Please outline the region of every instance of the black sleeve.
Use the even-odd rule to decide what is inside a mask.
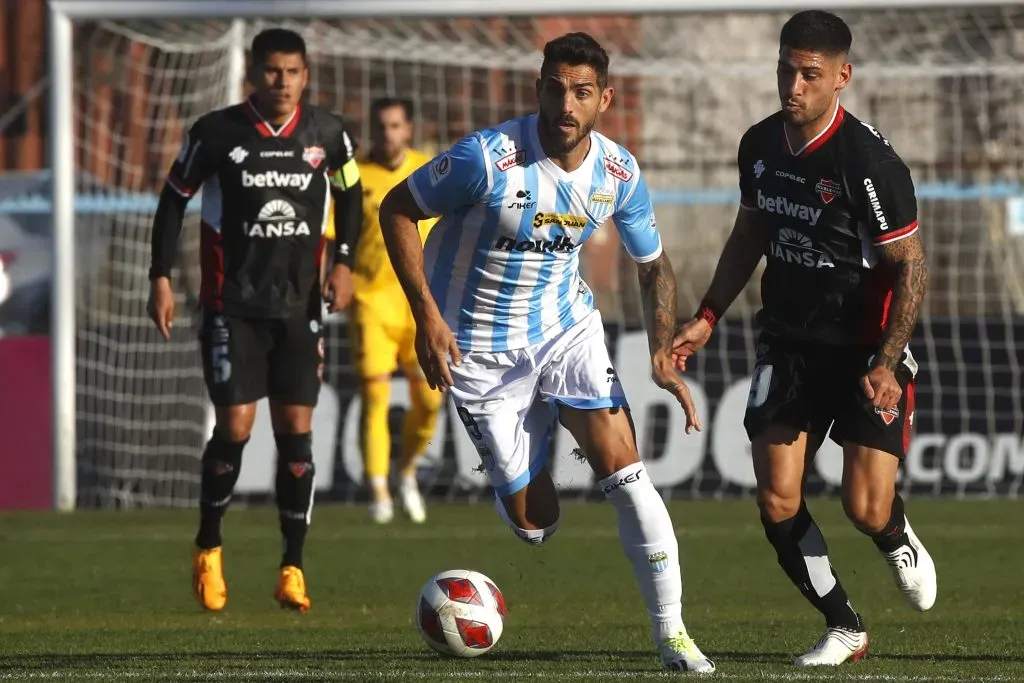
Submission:
[[[756,208],[757,204],[754,195],[754,178],[756,162],[752,159],[751,146],[752,129],[748,129],[741,139],[737,154],[737,165],[739,174],[740,202],[741,206],[748,209]]]
[[[151,251],[151,264],[149,272],[150,280],[160,277],[169,277],[177,250],[177,243],[182,227],[188,199],[180,194],[167,182],[160,196],[153,223]]]
[[[869,235],[875,245],[881,245],[907,237],[918,230],[916,194],[909,169],[899,158],[891,156],[868,165],[848,179],[858,210],[860,220],[867,226]]]
[[[208,126],[204,119],[200,119],[184,135],[180,152],[169,170],[153,221],[151,252],[150,278],[169,277],[177,249],[177,243],[181,230],[187,203],[214,170],[212,163],[213,156],[208,137],[204,134]]]
[[[351,266],[354,261],[357,243],[361,230],[363,219],[362,185],[360,180],[356,179],[355,184],[346,189],[341,189],[333,185],[331,190],[334,202],[335,248],[335,258],[334,263]]]
[[[328,173],[334,204],[335,250],[335,263],[350,265],[354,262],[356,244],[362,225],[363,216],[361,181],[356,157],[357,145],[348,133],[340,115],[332,114],[333,132],[327,151]]]

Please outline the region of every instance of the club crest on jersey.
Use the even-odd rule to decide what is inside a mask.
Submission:
[[[616,195],[612,192],[602,189],[598,189],[591,193],[588,203],[589,212],[596,222],[602,221],[609,216],[613,212],[615,199]]]
[[[325,150],[319,146],[304,147],[302,159],[314,168],[318,168],[325,159],[326,155]]]
[[[613,157],[604,157],[603,161],[605,170],[611,175],[623,182],[629,182],[634,173],[626,168],[622,160],[611,158]]]
[[[495,161],[495,165],[498,170],[502,172],[505,172],[512,168],[523,164],[526,156],[525,151],[521,150],[517,150],[507,154]]]
[[[822,201],[826,204],[831,203],[834,199],[841,196],[841,189],[839,184],[834,180],[822,178],[818,182],[815,189]]]
[[[890,410],[885,410],[875,407],[874,409],[875,413],[879,415],[880,419],[887,425],[891,425],[895,419],[899,417],[899,408],[894,408]]]

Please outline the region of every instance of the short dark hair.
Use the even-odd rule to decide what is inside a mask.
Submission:
[[[780,49],[785,47],[822,53],[831,56],[849,53],[852,42],[852,34],[846,23],[839,16],[820,10],[806,10],[793,15],[782,28],[780,36]]]
[[[370,112],[372,120],[377,121],[382,111],[394,107],[401,107],[408,121],[412,122],[414,113],[414,105],[410,99],[388,96],[378,98],[371,103]]]
[[[607,83],[609,60],[609,55],[599,43],[589,34],[582,32],[575,32],[566,34],[550,41],[544,47],[541,78],[558,65],[590,65],[596,73],[599,86],[603,88]]]
[[[271,53],[300,54],[305,64],[307,53],[305,40],[297,32],[283,28],[270,28],[262,31],[254,37],[251,46],[251,56],[254,64],[263,62]]]

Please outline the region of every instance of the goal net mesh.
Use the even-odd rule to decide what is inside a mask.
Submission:
[[[842,97],[847,110],[878,127],[912,168],[918,191],[921,231],[931,263],[931,290],[914,345],[923,364],[914,427],[926,438],[903,474],[902,485],[909,491],[1016,494],[1024,475],[1020,351],[1024,305],[1024,213],[1017,201],[1024,165],[1024,13],[1019,8],[965,7],[957,9],[898,9],[844,14],[854,33],[854,82]],[[192,505],[198,498],[198,460],[211,426],[196,340],[198,215],[189,212],[173,279],[179,303],[171,341],[161,339],[146,316],[151,219],[164,174],[178,150],[183,129],[206,111],[231,103],[241,93],[230,66],[239,46],[231,21],[168,20],[88,23],[75,26],[77,185],[77,445],[80,506]],[[736,212],[736,146],[745,128],[778,108],[774,74],[778,32],[787,15],[771,13],[679,15],[527,18],[304,20],[285,22],[306,36],[310,53],[310,100],[344,113],[365,146],[370,103],[378,96],[399,95],[414,101],[415,146],[436,153],[470,131],[531,111],[543,42],[572,29],[590,32],[610,51],[616,99],[599,128],[636,153],[653,193],[663,238],[679,279],[679,315],[690,316],[708,282]],[[667,495],[743,495],[753,480],[741,424],[743,402],[725,400],[752,373],[759,277],[755,276],[689,374],[699,387],[707,433],[687,445],[670,401],[633,381],[626,390],[654,397],[637,417],[643,453],[660,472]],[[343,318],[328,325],[329,364],[326,433],[317,433],[320,496],[346,500],[361,495],[356,413],[358,401]],[[613,231],[599,231],[584,249],[584,268],[619,355],[634,341],[642,320],[634,268],[622,254]],[[435,496],[485,495],[483,475],[471,476],[458,448],[460,424],[447,413],[422,469],[423,480]],[[558,438],[553,459],[559,484],[584,496],[590,489],[586,473],[569,457],[572,441]],[[826,447],[809,480],[821,492],[833,491],[841,464]],[[273,450],[265,443],[249,447],[246,467]],[[248,20],[242,46],[268,22]],[[249,488],[255,500],[270,490],[270,478]],[[401,406],[400,379],[393,398]]]

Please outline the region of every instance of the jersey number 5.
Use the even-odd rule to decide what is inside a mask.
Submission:
[[[766,401],[768,397],[770,388],[773,366],[771,365],[759,365],[755,369],[750,386],[747,405],[752,408],[757,408],[763,405]]]

